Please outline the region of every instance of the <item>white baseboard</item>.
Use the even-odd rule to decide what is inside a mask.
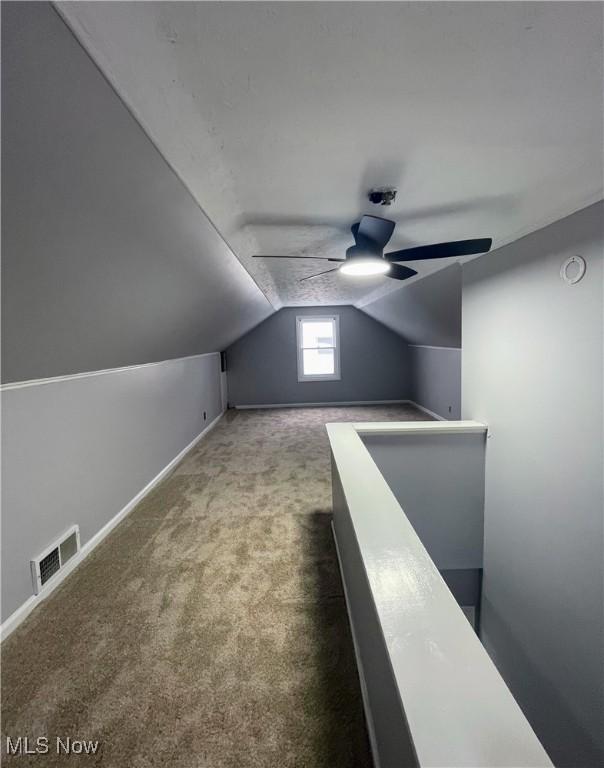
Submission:
[[[449,347],[429,345],[419,344],[409,344],[408,346],[411,348],[420,348],[427,349],[444,350],[461,352],[462,348],[460,347]]]
[[[234,408],[238,410],[255,409],[297,408],[312,407],[327,407],[356,406],[385,405],[405,404],[411,405],[434,418],[443,421],[448,419],[411,400],[407,399],[399,399],[397,400],[352,401],[321,402],[305,403],[265,404],[235,405]]]
[[[265,404],[234,405],[234,409],[260,409],[283,408],[323,407],[359,406],[378,405],[401,404],[411,403],[411,401],[403,399],[395,400],[340,401],[328,402],[297,403]]]
[[[369,741],[372,754],[373,762],[375,768],[380,768],[380,763],[374,722],[369,700],[367,687],[354,625],[349,598],[345,581],[341,558],[334,524],[332,519],[331,526],[341,578],[344,595],[348,616],[360,685]]]
[[[437,420],[442,421],[448,421],[446,418],[411,400],[405,400],[406,403],[413,406]]]
[[[223,410],[211,423],[207,426],[184,448],[139,492],[112,518],[93,536],[85,543],[77,554],[71,558],[65,566],[41,590],[37,595],[32,595],[0,625],[0,642],[11,634],[37,606],[41,602],[51,594],[68,576],[94,549],[134,508],[154,487],[158,485],[197,443],[217,424],[224,414]]]

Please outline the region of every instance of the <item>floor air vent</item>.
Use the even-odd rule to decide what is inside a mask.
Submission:
[[[65,565],[80,549],[79,527],[75,524],[40,554],[31,560],[31,568],[34,591],[36,595]]]

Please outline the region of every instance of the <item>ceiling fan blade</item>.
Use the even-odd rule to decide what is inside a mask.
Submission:
[[[452,257],[470,255],[484,253],[490,250],[492,243],[492,238],[483,238],[449,242],[431,245],[421,246],[405,249],[385,254],[384,258],[389,261],[410,261]]]
[[[323,256],[308,256],[304,255],[300,256],[292,255],[293,256],[285,255],[275,255],[261,254],[257,254],[252,256],[255,258],[265,258],[288,259],[310,259],[317,260],[338,261],[342,261],[345,259],[335,259]]]
[[[417,271],[399,264],[392,264],[389,272],[385,276],[398,280],[405,280],[410,278],[417,274]]]
[[[363,215],[359,223],[357,230],[353,234],[356,238],[360,237],[364,239],[369,240],[381,249],[387,244],[391,237],[395,227],[395,222],[380,217],[369,215]]]
[[[315,278],[319,276],[320,276],[334,272],[339,271],[339,267],[338,267],[315,274],[305,277],[299,280],[299,282],[301,282]]]

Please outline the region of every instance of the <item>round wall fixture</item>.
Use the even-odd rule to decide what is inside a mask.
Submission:
[[[586,262],[581,256],[575,255],[577,256],[572,256],[565,260],[561,267],[560,272],[561,277],[568,285],[574,285],[582,279],[586,270]]]

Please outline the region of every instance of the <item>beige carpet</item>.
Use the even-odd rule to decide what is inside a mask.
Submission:
[[[352,645],[330,527],[331,494],[328,443],[324,425],[327,421],[403,420],[424,418],[416,409],[400,407],[290,409],[228,412],[219,424],[50,597],[5,642],[2,649],[2,764],[29,765],[97,765],[133,768],[152,766],[191,766],[207,768],[363,767],[371,765]],[[5,758],[6,736],[50,736],[50,753],[36,757]],[[100,740],[95,756],[55,755],[55,736]]]

